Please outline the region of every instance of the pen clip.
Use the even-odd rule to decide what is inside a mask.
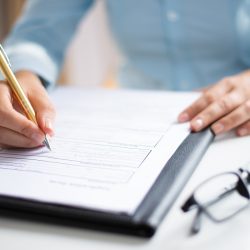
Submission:
[[[9,66],[10,68],[11,66],[11,65],[8,57],[3,48],[1,44],[0,45],[0,50],[5,58]]]

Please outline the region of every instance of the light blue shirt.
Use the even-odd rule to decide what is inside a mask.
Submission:
[[[190,90],[208,85],[216,82],[222,78],[249,69],[250,63],[250,0],[106,0],[106,6],[110,25],[119,47],[126,59],[119,72],[118,81],[123,87],[153,89]],[[94,0],[29,0],[23,14],[5,43],[5,47],[15,70],[26,69],[33,71],[43,78],[48,85],[55,83],[63,60],[65,51],[73,35],[80,20],[87,12],[93,4]]]

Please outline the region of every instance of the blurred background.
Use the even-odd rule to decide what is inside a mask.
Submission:
[[[115,77],[119,63],[121,58],[113,40],[110,30],[109,30],[105,7],[105,0],[97,0],[95,4],[88,14],[80,23],[76,33],[66,53],[66,57],[64,65],[58,81],[61,84],[68,84],[83,85],[87,87],[97,86],[112,87],[112,88],[116,86],[115,81]],[[0,41],[2,42],[11,30],[11,28],[21,13],[26,0],[0,0]]]

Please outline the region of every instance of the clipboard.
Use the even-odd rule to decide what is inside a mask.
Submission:
[[[152,237],[155,233],[161,222],[184,187],[186,183],[194,171],[205,152],[215,137],[212,131],[209,128],[197,133],[190,133],[167,162],[156,180],[133,215],[122,214],[112,214],[112,213],[81,208],[77,208],[69,206],[51,203],[41,202],[1,195],[0,198],[0,212],[1,216],[7,216],[13,218],[25,219],[81,227],[96,230],[132,235],[147,238]]]

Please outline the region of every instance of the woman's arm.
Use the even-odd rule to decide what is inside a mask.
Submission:
[[[67,0],[29,0],[26,4],[22,15],[17,22],[4,44],[5,49],[12,64],[14,71],[24,70],[28,70],[38,75],[45,80],[46,85],[51,85],[56,81],[60,67],[63,61],[64,54],[68,45],[74,34],[80,20],[84,15],[92,4],[94,0],[75,0],[71,1]]]
[[[55,117],[55,110],[46,92],[45,87],[53,85],[55,82],[61,65],[63,60],[65,50],[76,29],[78,23],[80,19],[91,5],[93,0],[29,0],[26,5],[23,14],[20,18],[4,44],[5,48],[17,78],[35,110],[39,128],[25,117],[12,94],[10,89],[4,79],[0,79],[0,147],[22,147],[26,148],[40,146],[44,139],[44,133],[54,136],[53,124]]]

